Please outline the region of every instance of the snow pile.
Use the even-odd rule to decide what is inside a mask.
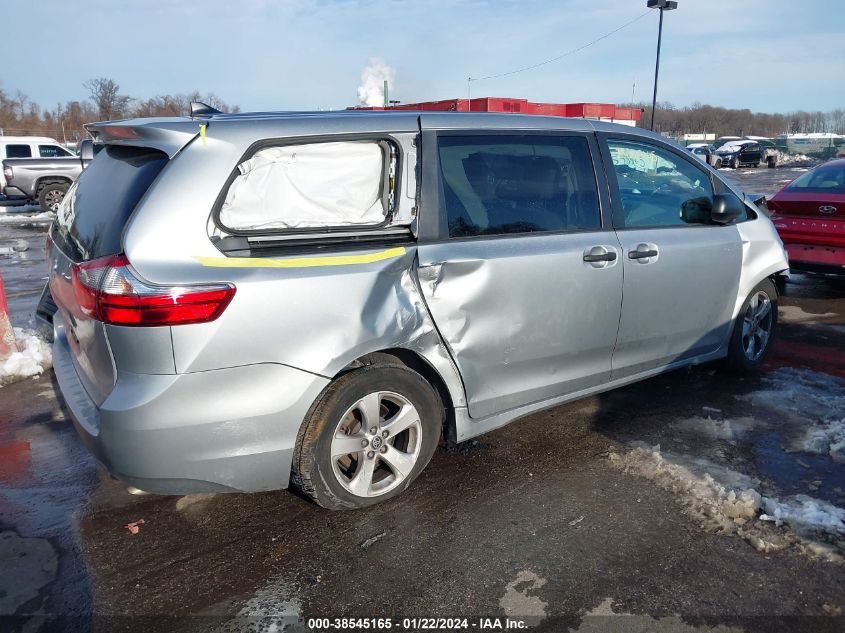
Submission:
[[[611,464],[626,473],[644,477],[674,495],[684,512],[699,522],[703,528],[739,536],[760,552],[772,552],[794,545],[812,556],[819,556],[829,560],[843,560],[841,554],[831,542],[841,542],[845,531],[845,511],[825,501],[804,495],[796,495],[780,499],[776,497],[763,497],[757,490],[762,482],[743,474],[720,466],[705,459],[667,453],[662,454],[659,446],[652,447],[638,446],[625,453],[611,453],[609,457]],[[763,522],[773,522],[777,528],[787,525],[792,530],[775,529]]]
[[[680,430],[685,432],[703,436],[711,439],[722,440],[735,443],[747,435],[757,424],[753,418],[745,417],[733,419],[727,418],[715,419],[708,415],[708,417],[694,416],[680,420],[674,426]]]
[[[845,418],[825,423],[807,430],[804,436],[791,447],[795,451],[821,455],[828,454],[835,463],[845,464]]]
[[[726,469],[702,459],[694,460],[671,454],[662,455],[659,446],[650,448],[639,446],[624,454],[612,453],[608,456],[612,464],[624,472],[644,477],[654,482],[661,488],[676,495],[685,512],[702,522],[703,526],[709,529],[719,529],[732,532],[739,526],[755,518],[760,510],[763,498],[754,488],[760,483],[740,473]],[[713,474],[722,481],[717,481]]]
[[[773,521],[778,524],[786,523],[799,534],[813,536],[820,532],[838,535],[845,535],[845,510],[822,500],[812,498],[806,495],[797,495],[781,500],[770,498],[763,498],[763,507],[766,513],[759,517],[763,520]]]
[[[4,385],[41,374],[52,366],[52,357],[50,345],[33,331],[15,327],[14,332],[17,346],[20,351],[14,353],[4,361],[0,362],[0,386]]]
[[[778,150],[773,150],[773,152],[776,157],[776,165],[784,167],[808,167],[813,166],[821,162],[820,160],[801,154],[791,154]]]

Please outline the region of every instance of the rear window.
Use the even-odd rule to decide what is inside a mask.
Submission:
[[[159,151],[147,148],[106,146],[95,158],[70,189],[59,211],[53,232],[53,239],[65,254],[75,261],[84,261],[121,252],[122,231],[136,205],[169,160],[167,155]]]
[[[6,146],[6,158],[32,158],[32,153],[30,145],[21,144],[11,144]]]
[[[815,169],[802,175],[786,187],[786,191],[797,192],[814,192],[845,193],[845,165],[842,164],[838,165],[824,166]]]

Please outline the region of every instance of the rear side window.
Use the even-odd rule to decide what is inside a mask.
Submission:
[[[148,148],[109,146],[99,152],[68,192],[59,210],[53,232],[53,238],[65,254],[75,261],[83,261],[120,253],[122,231],[136,205],[168,161],[167,154]]]
[[[706,223],[709,219],[713,201],[713,188],[707,174],[689,162],[669,151],[649,144],[609,139],[608,144],[621,196],[625,227],[651,227]]]
[[[11,144],[6,146],[6,158],[32,158],[32,151],[30,145],[20,144]]]
[[[38,148],[40,157],[45,158],[64,157],[70,156],[74,155],[62,147],[55,145],[39,145]]]
[[[599,229],[601,225],[596,182],[588,142],[583,136],[498,136],[484,135],[480,136],[442,136],[439,140],[439,154],[445,207],[450,237],[461,237],[558,231]]]
[[[386,222],[392,213],[397,154],[394,147],[386,141],[340,141],[268,147],[257,151],[252,157],[238,165],[238,171],[227,192],[219,213],[219,221],[228,230],[254,232],[356,226],[377,226]]]

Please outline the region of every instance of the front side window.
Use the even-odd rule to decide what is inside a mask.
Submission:
[[[6,146],[6,158],[32,158],[32,151],[30,145],[20,144],[11,144]]]
[[[391,143],[379,141],[342,141],[268,147],[257,151],[252,157],[238,165],[238,173],[229,188],[219,214],[220,223],[228,229],[239,231],[302,229],[349,226],[375,226],[384,223],[392,210],[396,165],[396,152]]]
[[[56,145],[38,145],[39,157],[44,158],[66,157],[72,155],[68,150]]]
[[[625,227],[648,227],[706,223],[709,219],[713,201],[713,188],[708,176],[696,167],[670,151],[645,143],[609,139],[608,144],[620,191]]]
[[[476,136],[442,136],[439,140],[439,154],[445,209],[450,237],[600,229],[601,221],[596,182],[588,143],[585,137],[574,136],[502,135],[480,135]]]

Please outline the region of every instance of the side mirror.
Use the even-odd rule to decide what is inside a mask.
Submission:
[[[80,141],[78,146],[79,152],[79,158],[83,161],[91,161],[94,157],[94,142],[90,139],[85,139]]]
[[[741,199],[731,193],[720,194],[715,195],[710,216],[711,221],[716,224],[725,225],[732,222],[741,216],[746,212],[745,206]]]

